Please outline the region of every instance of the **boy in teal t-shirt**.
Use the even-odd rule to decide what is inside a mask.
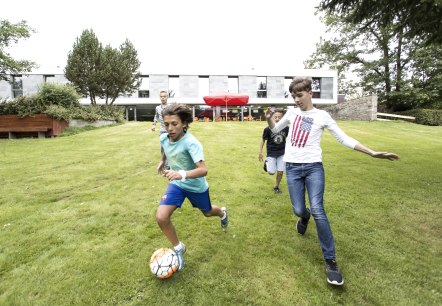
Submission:
[[[201,144],[194,136],[187,132],[190,123],[193,122],[192,112],[186,105],[180,104],[169,104],[163,111],[163,117],[164,123],[167,133],[162,134],[160,138],[161,145],[164,150],[161,160],[157,167],[158,173],[166,177],[170,182],[166,190],[161,199],[156,215],[156,220],[162,231],[167,238],[172,244],[179,260],[179,270],[183,269],[184,263],[183,255],[186,250],[185,245],[179,241],[175,228],[171,221],[171,216],[176,209],[181,207],[186,197],[191,202],[192,206],[198,208],[207,217],[217,216],[221,218],[221,227],[226,228],[228,224],[227,211],[225,207],[219,207],[211,204],[209,192],[208,184],[205,178],[208,172],[204,159],[203,148]],[[165,167],[167,159],[167,167]]]

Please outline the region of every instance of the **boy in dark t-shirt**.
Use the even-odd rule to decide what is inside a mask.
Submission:
[[[263,148],[266,141],[267,143],[266,148],[267,152],[267,156],[264,163],[264,170],[270,174],[270,175],[274,175],[276,172],[276,181],[273,189],[275,193],[281,193],[281,190],[279,189],[279,185],[281,181],[285,167],[285,163],[283,160],[285,149],[285,144],[288,133],[289,128],[287,127],[277,133],[270,132],[270,128],[266,127],[263,132],[262,140],[260,144],[259,159],[262,163],[263,159]],[[273,119],[277,122],[282,118],[284,114],[283,110],[277,109],[273,115]]]

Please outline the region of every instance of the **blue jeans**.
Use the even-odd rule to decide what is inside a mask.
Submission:
[[[336,259],[335,253],[334,240],[330,225],[325,212],[323,202],[323,198],[325,186],[325,177],[323,165],[320,161],[315,163],[286,163],[286,178],[293,210],[295,215],[306,219],[310,217],[310,212],[306,209],[305,198],[305,189],[307,189],[308,196],[310,204],[310,210],[315,221],[319,240],[323,253],[324,259]]]

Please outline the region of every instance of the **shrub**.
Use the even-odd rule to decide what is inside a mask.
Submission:
[[[63,85],[51,83],[45,83],[40,88],[36,98],[40,101],[40,103],[45,105],[49,107],[51,105],[56,105],[61,106],[67,108],[75,107],[80,105],[78,101],[80,99],[80,95],[76,91],[71,85]]]
[[[406,111],[398,113],[402,115],[412,116],[416,118],[415,123],[424,125],[435,126],[442,126],[442,110],[438,109],[415,109]]]
[[[11,114],[16,115],[20,117],[24,117],[32,115],[38,113],[42,113],[46,108],[44,104],[37,99],[35,95],[30,96],[20,96],[10,101],[3,100],[0,104],[0,114],[11,115]]]
[[[104,120],[115,120],[118,122],[124,121],[124,109],[115,106],[107,105],[90,105],[71,109],[71,118],[82,119],[87,121]]]
[[[65,85],[46,83],[40,89],[36,95],[26,96],[21,96],[9,101],[5,99],[0,101],[0,114],[12,114],[20,117],[24,117],[39,113],[43,113],[47,114],[51,117],[60,120],[80,119],[88,121],[103,120],[116,120],[118,123],[124,121],[124,109],[114,106],[109,105],[95,106],[81,106],[78,101],[80,97],[73,87],[69,85]]]

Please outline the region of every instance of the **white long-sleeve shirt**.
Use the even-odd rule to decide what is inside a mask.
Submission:
[[[322,162],[322,151],[320,144],[324,128],[327,128],[336,139],[342,144],[352,149],[358,144],[358,141],[350,137],[338,127],[336,123],[326,111],[314,108],[309,111],[302,111],[298,108],[290,108],[279,122],[275,126],[271,131],[276,133],[289,125],[289,134],[286,139],[286,144],[285,148],[284,161],[291,163],[305,163]]]
[[[166,127],[165,129],[164,122],[162,112],[165,106],[164,106],[161,104],[157,106],[156,105],[155,112],[153,123],[156,124],[158,121],[160,124],[160,134],[166,132]]]

